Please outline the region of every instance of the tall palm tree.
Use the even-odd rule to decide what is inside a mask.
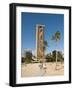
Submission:
[[[55,32],[56,33],[52,36],[52,40],[56,41],[56,46],[58,46],[58,43],[61,37],[61,35],[59,31]],[[57,57],[58,59],[57,55],[58,57],[57,52],[57,48],[56,51],[56,67],[57,65]]]

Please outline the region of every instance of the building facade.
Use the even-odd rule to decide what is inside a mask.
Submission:
[[[37,59],[41,61],[42,63],[43,61],[45,56],[44,53],[44,29],[45,25],[39,24],[37,24],[36,27],[36,55]]]

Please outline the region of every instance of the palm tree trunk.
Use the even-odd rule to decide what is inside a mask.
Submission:
[[[57,49],[56,49],[56,67],[55,67],[57,70],[57,61],[58,57],[57,56],[58,56]],[[56,47],[58,46],[57,43],[58,44],[56,41]]]
[[[56,51],[56,67],[57,65],[57,49]]]

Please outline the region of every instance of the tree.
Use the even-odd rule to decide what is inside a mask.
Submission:
[[[54,60],[55,63],[56,59],[56,50],[55,50],[53,51],[52,52],[52,56]]]
[[[47,41],[45,41],[43,42],[43,46],[44,52],[46,49],[46,48],[48,45]]]
[[[56,48],[57,46],[58,48],[58,43],[61,37],[61,35],[59,31],[55,32],[55,33],[52,37],[52,41],[53,39],[56,43]],[[57,65],[57,48],[56,49],[56,67]]]
[[[50,53],[48,54],[47,54],[45,58],[46,58],[46,62],[54,62],[54,61],[53,57],[51,53]]]
[[[24,57],[21,57],[21,63],[24,63],[25,61]]]
[[[63,62],[64,60],[63,53],[61,51],[57,51],[57,61],[59,62]],[[56,51],[55,49],[52,53],[52,56],[55,60],[56,56]]]
[[[62,65],[62,61],[63,63],[64,61],[63,53],[60,51],[58,51],[58,61],[60,61]]]
[[[44,53],[46,50],[46,48],[48,45],[47,41],[44,41],[43,45]]]
[[[28,51],[26,51],[25,54],[25,63],[31,63],[32,59],[32,52]]]

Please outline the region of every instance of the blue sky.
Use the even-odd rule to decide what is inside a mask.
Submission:
[[[32,49],[34,51],[36,47],[36,27],[35,29],[37,23],[38,24],[44,24],[45,26],[44,33],[44,37],[47,42],[48,42],[48,46],[46,50],[46,52],[50,52],[54,50],[56,50],[56,45],[55,41],[51,41],[50,39],[52,35],[55,35],[53,34],[57,31],[60,31],[61,35],[61,38],[58,44],[58,49],[62,51],[64,51],[64,15],[62,14],[54,14],[48,13],[50,14],[40,13],[30,13],[22,12],[21,17],[21,26],[22,24],[21,29],[21,51],[23,55],[24,50],[27,49]]]

